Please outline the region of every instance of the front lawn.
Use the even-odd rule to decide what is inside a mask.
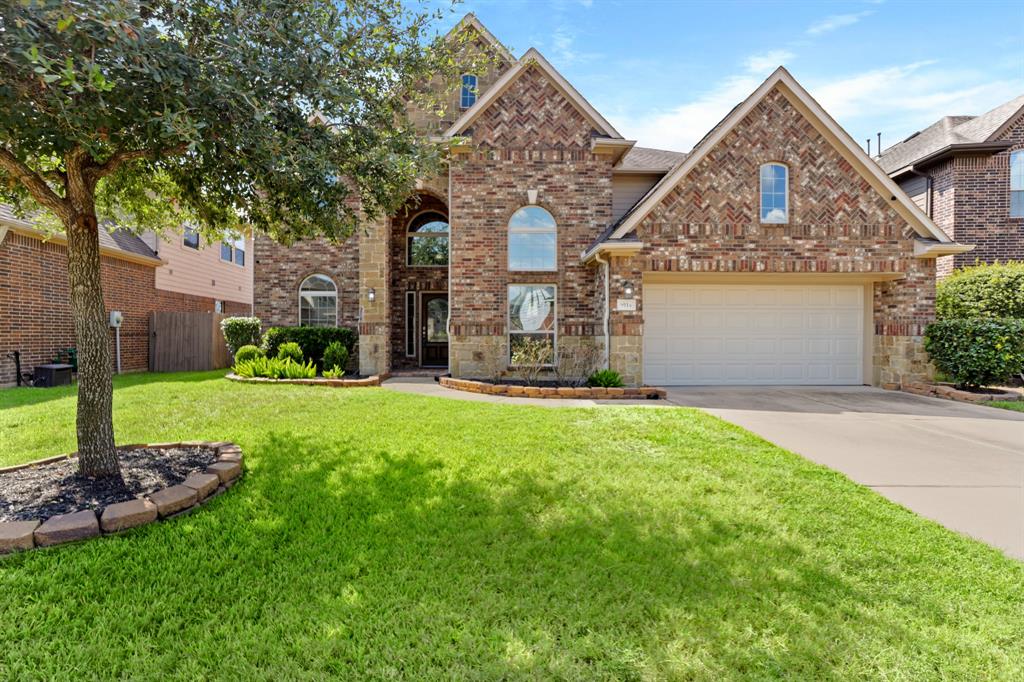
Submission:
[[[1019,400],[1017,401],[994,401],[989,404],[995,407],[1016,411],[1024,412],[1024,400]]]
[[[118,378],[115,401],[118,442],[234,439],[246,452],[247,475],[239,485],[190,516],[77,545],[24,553],[0,561],[0,679],[296,679],[350,678],[457,679],[1021,679],[1024,672],[1024,565],[916,516],[846,479],[699,411],[637,407],[574,409],[494,405],[397,394],[386,390],[238,384],[201,373]],[[0,391],[0,466],[73,449],[74,405],[69,389]]]

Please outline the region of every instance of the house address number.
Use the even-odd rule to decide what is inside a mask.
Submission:
[[[618,311],[637,311],[636,299],[616,299],[615,310]]]

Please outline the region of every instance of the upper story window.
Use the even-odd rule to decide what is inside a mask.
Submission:
[[[760,166],[760,223],[784,224],[788,222],[788,169],[785,165],[777,163],[770,163]]]
[[[467,109],[473,106],[477,99],[477,76],[472,74],[465,74],[461,76],[461,85],[460,108]]]
[[[437,212],[429,211],[416,216],[410,221],[407,233],[407,264],[411,266],[447,266],[449,258],[449,223],[444,216]]]
[[[556,248],[557,244],[557,230],[555,220],[546,209],[531,205],[519,209],[510,217],[508,238],[509,250],[509,271],[555,271],[557,266]]]
[[[331,279],[325,275],[315,274],[309,276],[302,281],[299,288],[299,325],[304,326],[335,326],[337,322],[337,288]]]
[[[186,227],[184,231],[183,236],[183,245],[186,247],[198,250],[200,245],[200,239],[198,230]]]
[[[245,238],[239,238],[228,241],[221,242],[220,253],[221,260],[229,263],[233,262],[238,265],[244,266],[245,262]]]
[[[1010,159],[1010,213],[1011,217],[1024,217],[1024,150],[1011,152]]]

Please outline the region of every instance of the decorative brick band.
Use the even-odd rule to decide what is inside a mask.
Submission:
[[[882,387],[892,390],[900,390],[913,394],[974,403],[994,401],[1011,401],[1024,400],[1024,394],[1013,392],[985,393],[977,393],[958,389],[951,385],[918,383],[919,382],[905,382],[901,385],[886,385]]]
[[[514,397],[558,399],[590,399],[597,400],[620,399],[662,399],[666,397],[666,390],[647,386],[636,388],[567,387],[537,387],[501,384],[493,384],[486,382],[446,377],[440,377],[439,384],[452,389],[476,393]]]
[[[275,379],[260,377],[241,377],[233,373],[229,373],[226,378],[233,381],[245,383],[297,384],[302,385],[321,385],[335,387],[365,387],[378,386],[389,378],[390,374],[381,374],[359,379],[334,379],[318,377],[311,379]]]
[[[195,447],[212,449],[217,452],[217,461],[209,465],[204,472],[191,474],[180,484],[159,490],[143,497],[109,505],[98,513],[90,509],[53,516],[45,520],[14,521],[0,522],[0,554],[66,543],[119,532],[184,513],[225,491],[243,474],[243,456],[240,447],[234,443],[195,441],[175,443],[139,444],[119,446],[117,450],[140,449],[168,449]],[[30,463],[0,469],[0,475],[33,466],[59,461],[68,455],[48,458]]]

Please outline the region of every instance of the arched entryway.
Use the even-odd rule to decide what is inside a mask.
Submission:
[[[448,367],[448,275],[450,236],[447,206],[441,199],[431,194],[421,193],[412,198],[391,220],[391,366],[395,370],[425,368],[442,370]]]

